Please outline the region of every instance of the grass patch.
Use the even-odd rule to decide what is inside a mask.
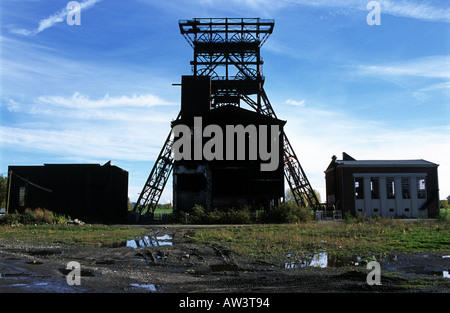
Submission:
[[[342,256],[359,255],[363,257],[381,253],[398,252],[412,252],[446,250],[450,250],[450,228],[448,224],[438,223],[406,223],[396,220],[381,220],[359,223],[315,223],[260,225],[254,225],[246,227],[233,227],[209,228],[195,230],[192,239],[198,242],[220,244],[228,247],[233,253],[268,261],[284,259],[289,254],[300,256],[314,252],[326,250],[329,256],[337,255]]]
[[[0,239],[4,244],[25,243],[43,245],[55,244],[83,246],[113,246],[135,237],[144,235],[146,230],[142,228],[132,227],[93,226],[49,225],[28,225],[16,226],[6,225],[0,226]]]

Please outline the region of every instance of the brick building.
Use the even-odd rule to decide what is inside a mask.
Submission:
[[[344,152],[342,160],[337,160],[335,155],[325,172],[327,201],[329,206],[333,206],[344,214],[348,211],[354,215],[360,213],[369,217],[375,214],[383,217],[418,218],[437,217],[439,210],[438,165],[425,160],[356,160]]]

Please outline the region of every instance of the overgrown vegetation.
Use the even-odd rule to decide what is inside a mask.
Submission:
[[[374,220],[358,221],[347,223],[328,222],[324,223],[271,224],[236,227],[207,228],[195,230],[191,238],[199,242],[220,244],[228,247],[233,253],[266,261],[285,260],[287,255],[291,256],[290,261],[295,261],[296,257],[300,259],[305,255],[321,251],[327,251],[328,257],[357,255],[364,257],[394,252],[411,252],[445,250],[450,250],[450,223],[425,222],[421,221],[414,223],[406,223],[400,220],[379,218]]]
[[[27,243],[41,245],[51,244],[85,246],[110,246],[119,245],[125,241],[135,237],[144,235],[147,230],[143,228],[129,227],[119,227],[95,225],[83,226],[78,226],[56,225],[47,224],[45,225],[26,225],[18,226],[4,225],[0,226],[0,239],[4,244],[13,245],[16,243]]]
[[[37,208],[33,210],[28,208],[22,213],[15,212],[6,214],[0,218],[0,225],[18,225],[22,224],[26,225],[31,224],[65,224],[70,221],[70,217],[64,216],[66,215],[56,214],[51,211],[45,209]]]
[[[211,211],[205,210],[202,206],[196,205],[193,208],[190,212],[177,211],[171,215],[171,221],[175,223],[202,224],[244,224],[267,223],[294,223],[309,222],[314,220],[314,213],[308,209],[297,205],[292,201],[287,201],[273,207],[270,212],[265,212],[262,210],[257,210],[247,206],[236,208],[232,208],[225,210],[215,209]]]
[[[440,209],[440,213],[438,217],[437,216],[437,221],[440,222],[444,222],[442,223],[449,222],[450,220],[450,208],[448,209]]]
[[[125,240],[144,235],[147,230],[142,228],[130,227],[117,227],[97,225],[83,225],[85,226],[67,224],[72,220],[64,215],[55,214],[51,211],[38,208],[34,210],[27,209],[22,213],[13,212],[15,213],[6,214],[0,218],[0,240],[8,244],[19,243],[27,243],[44,245],[49,244],[77,245],[78,246],[110,246],[119,244],[124,242]]]

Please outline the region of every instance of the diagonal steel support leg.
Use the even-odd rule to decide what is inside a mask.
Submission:
[[[146,182],[133,209],[132,210],[141,214],[150,213],[152,216],[156,209],[165,186],[170,176],[173,166],[172,148],[174,141],[172,137],[172,128],[160,153]],[[180,113],[177,118],[177,121],[180,117]]]
[[[321,209],[321,205],[311,185],[308,180],[306,175],[285,133],[283,131],[283,143],[284,165],[284,173],[295,200],[298,205],[309,206],[315,210]],[[260,92],[262,103],[260,105],[251,98],[246,95],[241,95],[242,100],[244,101],[257,112],[275,118],[277,118],[275,113],[263,88]]]

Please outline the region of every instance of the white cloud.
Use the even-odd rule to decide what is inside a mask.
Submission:
[[[422,2],[418,3],[415,1],[400,1],[384,0],[380,0],[382,13],[390,14],[396,16],[412,18],[434,21],[450,22],[450,9],[447,5],[445,8],[437,8],[430,5]]]
[[[362,65],[358,66],[358,72],[359,74],[375,76],[413,76],[431,78],[450,78],[450,55],[443,55],[439,56],[432,56],[394,63],[388,64],[382,64]]]
[[[275,1],[271,0],[216,0],[212,1],[198,0],[192,0],[188,1],[180,1],[187,3],[183,6],[180,2],[174,3],[172,9],[187,10],[187,8],[200,9],[207,7],[211,9],[219,7],[223,7],[231,11],[239,9],[246,9],[264,16],[273,16],[276,11],[284,9],[291,9],[300,6],[313,7],[317,8],[340,9],[340,13],[344,13],[352,11],[360,11],[369,12],[367,5],[370,0],[279,0]],[[386,14],[396,16],[430,21],[445,22],[450,22],[450,8],[447,6],[441,7],[433,6],[430,2],[426,2],[417,0],[378,0],[381,7],[381,14]],[[155,3],[155,0],[140,0],[142,1]],[[163,5],[167,6],[165,1]]]
[[[89,128],[75,130],[71,129],[48,130],[44,129],[30,129],[15,127],[10,127],[0,126],[0,144],[5,147],[8,146],[13,146],[20,151],[24,149],[28,152],[53,154],[57,156],[69,156],[73,159],[140,160],[149,160],[151,155],[157,155],[160,149],[155,141],[152,142],[151,137],[147,134],[142,134],[136,133],[133,135],[121,129],[122,134],[109,128],[109,131]],[[140,139],[144,140],[145,144],[139,143]]]
[[[22,35],[29,36],[35,35],[53,26],[58,23],[65,21],[67,17],[72,11],[72,10],[65,8],[47,18],[41,20],[37,28],[32,30],[22,29],[11,29],[10,31],[13,33]],[[86,0],[80,4],[80,10],[84,10],[89,8],[102,0]]]
[[[45,115],[65,119],[68,117],[85,121],[89,119],[104,120],[127,122],[134,121],[160,122],[169,121],[175,117],[172,108],[166,109],[174,104],[151,94],[112,97],[107,95],[100,99],[91,99],[87,96],[76,92],[71,97],[53,96],[42,96],[37,98],[35,102],[27,112],[33,115]]]
[[[12,99],[8,99],[6,102],[6,107],[9,112],[16,112],[20,111],[20,106],[16,101]],[[0,102],[0,106],[2,105]]]
[[[287,99],[286,101],[286,105],[287,104],[295,106],[304,106],[306,101],[307,100],[299,100],[301,101],[291,99]]]
[[[447,95],[450,95],[450,81],[446,81],[446,82],[434,84],[420,89],[414,92],[413,91],[413,96],[419,100],[425,100],[429,98],[430,96],[435,94],[441,92],[447,93]]]
[[[450,22],[450,8],[447,7],[443,8],[436,7],[426,3],[411,0],[407,1],[378,0],[381,7],[381,14],[386,14],[395,16],[411,18],[432,21]],[[369,0],[336,0],[332,1],[326,0],[284,0],[288,3],[294,3],[300,5],[315,7],[342,8],[344,9],[368,11],[366,6]]]
[[[170,121],[175,118],[178,108],[163,99],[151,94],[112,97],[107,95],[99,99],[92,99],[79,93],[75,93],[70,97],[52,96],[40,96],[31,106],[14,99],[2,101],[6,108],[22,116],[21,121],[5,126],[0,126],[0,147],[6,151],[11,147],[19,151],[28,151],[36,153],[46,153],[61,157],[69,156],[73,159],[96,159],[137,160],[141,161],[154,159],[158,154],[170,129]]]
[[[119,107],[123,108],[130,107],[138,107],[147,108],[155,106],[168,105],[172,104],[154,95],[150,94],[128,96],[112,97],[106,94],[102,99],[94,100],[90,99],[89,96],[83,95],[76,91],[71,97],[51,96],[42,96],[38,98],[38,102],[60,107],[76,109],[87,109],[110,108],[115,108]]]

